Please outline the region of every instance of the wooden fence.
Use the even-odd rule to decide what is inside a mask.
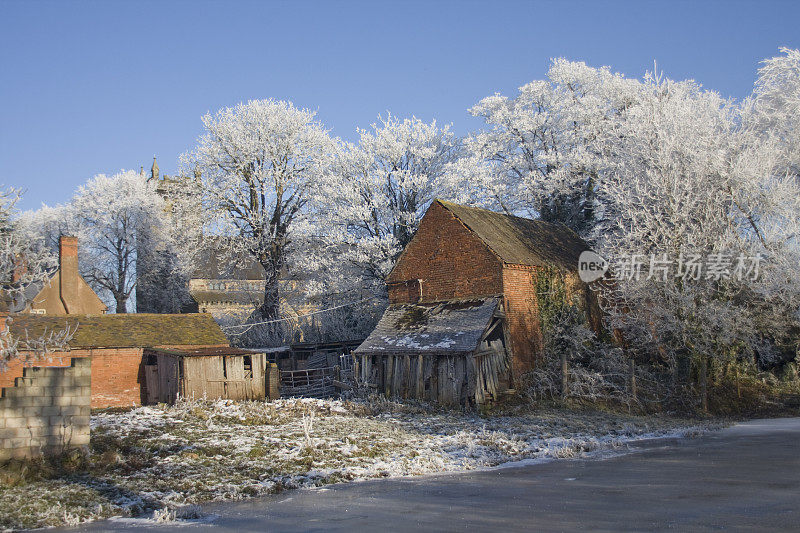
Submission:
[[[324,367],[320,368],[286,371],[281,371],[281,384],[280,391],[282,397],[302,397],[325,398],[337,396],[339,391],[335,385],[339,378],[339,367]]]

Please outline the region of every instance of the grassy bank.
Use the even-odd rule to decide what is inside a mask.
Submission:
[[[379,477],[419,475],[436,472],[465,471],[523,459],[569,458],[622,447],[635,440],[670,435],[694,435],[723,424],[716,422],[579,410],[511,408],[500,414],[485,415],[440,410],[424,404],[401,404],[378,398],[367,401],[280,400],[275,402],[189,401],[176,405],[100,411],[92,415],[92,438],[89,456],[75,454],[56,461],[9,465],[0,472],[0,527],[25,528],[72,524],[113,516],[149,516],[170,517],[197,513],[191,505],[207,501],[239,499],[307,486]]]

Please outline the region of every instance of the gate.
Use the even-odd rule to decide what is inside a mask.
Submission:
[[[333,397],[338,395],[338,391],[334,383],[337,379],[339,372],[338,367],[323,367],[289,371],[281,371],[281,384],[280,389],[281,397],[302,397],[325,398]]]

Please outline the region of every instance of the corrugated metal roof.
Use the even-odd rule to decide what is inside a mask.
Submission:
[[[440,200],[436,200],[473,232],[506,263],[536,266],[556,266],[569,270],[577,270],[579,257],[582,252],[590,249],[589,245],[570,229],[563,225],[502,214],[484,209],[464,206]]]
[[[458,300],[430,303],[390,305],[371,334],[353,353],[358,354],[419,354],[449,354],[470,353],[476,350],[482,335],[488,326],[499,303],[498,296],[480,299]]]
[[[127,314],[50,316],[30,314],[13,315],[9,330],[17,339],[24,339],[26,335],[35,338],[48,333],[62,331],[68,327],[75,329],[75,333],[68,345],[72,348],[109,347],[150,347],[168,345],[227,345],[228,341],[221,329],[210,314],[196,313],[192,314]]]

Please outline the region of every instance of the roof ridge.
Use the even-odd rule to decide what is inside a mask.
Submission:
[[[548,225],[563,227],[572,231],[568,226],[560,222],[554,222],[543,220],[540,218],[530,218],[512,214],[495,211],[494,210],[483,207],[461,204],[436,198],[435,200],[441,204],[450,211],[447,204],[463,209],[481,211],[495,215]]]
[[[483,237],[465,221],[454,211],[446,204],[448,204],[462,208],[470,208],[467,206],[463,206],[463,205],[438,199],[434,200],[438,202],[449,212],[469,231],[476,236],[501,263],[505,263],[502,257],[487,241],[484,237]],[[475,208],[485,211],[496,214],[498,213],[485,209],[479,208]]]
[[[542,266],[553,264],[568,270],[577,269],[579,252],[592,247],[575,232],[564,224],[502,213],[479,207],[462,205],[437,198],[435,201],[481,241],[503,264],[512,265]]]

